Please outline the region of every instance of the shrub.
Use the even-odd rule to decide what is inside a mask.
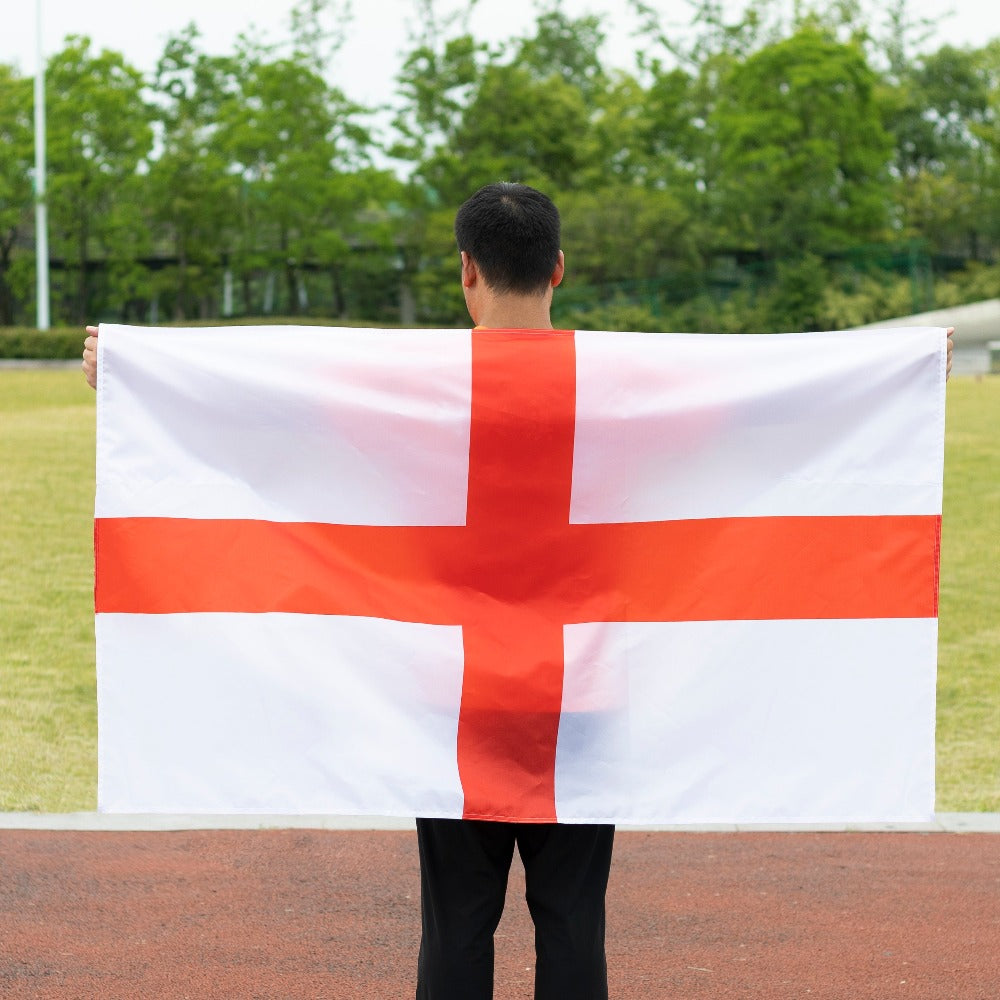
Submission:
[[[44,332],[33,328],[15,327],[0,328],[0,359],[72,360],[81,358],[85,332],[80,327],[69,327],[55,328]]]

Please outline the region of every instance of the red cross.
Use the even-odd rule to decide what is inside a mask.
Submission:
[[[152,613],[212,611],[357,615],[463,627],[465,662],[457,751],[467,817],[555,821],[554,768],[562,694],[564,625],[579,622],[936,617],[939,516],[733,518],[614,524],[569,523],[575,425],[575,340],[569,331],[475,331],[472,336],[472,402],[467,517],[465,526],[400,527],[150,518],[100,519],[96,525],[96,611]]]

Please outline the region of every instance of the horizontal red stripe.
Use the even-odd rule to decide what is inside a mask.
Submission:
[[[626,620],[651,621],[893,618],[937,617],[940,516],[905,516],[781,517],[731,518],[598,526],[608,532],[607,543],[616,553]]]
[[[388,527],[257,521],[150,518],[99,519],[96,524],[96,608],[98,612],[157,613],[200,612],[284,612],[368,616],[425,623],[474,625],[492,618],[498,605],[519,604],[527,622],[636,621],[936,617],[940,517],[929,516],[767,517],[572,526],[520,538],[469,527]]]

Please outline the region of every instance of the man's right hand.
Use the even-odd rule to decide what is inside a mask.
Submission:
[[[94,326],[86,326],[87,335],[84,345],[82,368],[87,382],[92,388],[96,389],[97,379],[97,344],[98,328]]]

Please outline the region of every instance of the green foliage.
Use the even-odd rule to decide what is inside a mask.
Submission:
[[[144,80],[118,53],[94,51],[86,39],[70,37],[49,64],[50,241],[56,322],[106,318],[144,322],[255,314],[465,323],[449,223],[456,206],[484,182],[522,180],[551,193],[563,211],[568,270],[565,311],[622,314],[622,301],[675,328],[798,329],[835,325],[830,317],[878,317],[964,300],[973,284],[932,283],[929,263],[907,288],[893,262],[879,275],[843,263],[848,250],[870,243],[921,244],[949,273],[968,259],[990,266],[1000,252],[1000,40],[972,49],[919,50],[926,24],[910,15],[906,0],[890,0],[883,28],[857,0],[828,3],[749,0],[740,7],[704,0],[688,3],[691,24],[683,32],[661,23],[658,4],[628,0],[646,23],[634,73],[609,69],[602,53],[606,23],[598,15],[571,16],[554,0],[539,3],[534,25],[511,38],[478,39],[469,32],[468,8],[415,0],[415,30],[398,76],[398,97],[379,124],[325,77],[349,26],[349,0],[296,0],[286,44],[271,45],[246,34],[224,55],[205,52],[194,24],[167,40],[155,74]],[[0,66],[0,326],[33,318],[31,82]],[[657,282],[658,291],[628,289],[628,282]]]
[[[9,327],[0,329],[0,359],[24,359],[65,360],[82,358],[84,333],[81,327],[58,328],[42,331],[32,328]]]
[[[614,298],[597,302],[589,306],[567,302],[561,299],[554,310],[554,324],[557,328],[616,331],[645,332],[663,331],[665,319],[655,304],[633,290],[632,296],[619,292]]]
[[[920,233],[935,247],[978,257],[999,230],[995,218],[1000,208],[996,158],[986,154],[990,136],[995,133],[999,105],[995,98],[1000,62],[990,56],[990,46],[976,53],[947,47],[900,66],[897,78],[885,95],[886,120],[895,137],[895,157],[901,222],[905,233]]]
[[[560,208],[563,226],[563,243],[571,284],[595,285],[632,280],[675,277],[682,282],[701,267],[696,236],[696,223],[689,208],[671,190],[645,190],[639,186],[623,183],[567,193],[561,200]]]
[[[527,70],[537,79],[547,79],[556,76],[579,91],[586,102],[598,99],[607,86],[607,75],[599,56],[599,51],[605,39],[600,17],[589,15],[575,19],[569,16],[556,4],[546,10],[541,10],[537,16],[534,35],[516,41],[513,63]]]
[[[220,286],[223,256],[234,248],[240,182],[230,169],[227,152],[216,139],[217,121],[237,92],[239,72],[235,58],[207,56],[197,48],[197,31],[192,24],[167,42],[153,80],[160,109],[158,113],[163,126],[160,153],[149,169],[148,184],[156,233],[170,251],[172,262],[168,268],[150,275],[144,303],[162,302],[165,312],[179,319],[199,312]]]
[[[65,258],[68,280],[56,289],[54,314],[82,323],[95,313],[90,265],[95,256],[133,260],[149,250],[141,208],[141,178],[137,171],[152,147],[151,113],[142,96],[143,78],[119,53],[103,51],[95,55],[88,38],[70,37],[65,48],[51,58],[47,71],[48,162],[49,166],[48,196],[51,249],[54,255]],[[124,291],[111,285],[110,295],[112,302]],[[122,274],[111,272],[112,283]]]
[[[557,326],[574,329],[740,333],[782,332],[848,329],[921,311],[926,305],[939,308],[1000,297],[1000,265],[989,267],[976,264],[933,281],[931,302],[917,298],[913,276],[874,269],[867,272],[845,264],[825,263],[813,255],[779,263],[773,274],[719,269],[710,281],[695,271],[679,283],[672,278],[614,282],[602,287],[579,287],[569,278],[557,292],[552,311]]]
[[[708,123],[718,143],[717,205],[739,245],[756,247],[771,258],[819,250],[831,250],[879,238],[886,232],[890,216],[889,164],[891,148],[875,98],[875,77],[858,45],[840,43],[816,28],[804,27],[789,38],[763,48],[732,68],[724,79],[722,96]]]
[[[15,279],[12,274],[14,246],[26,231],[32,214],[33,196],[30,170],[33,163],[33,142],[30,117],[31,101],[31,81],[18,76],[13,68],[0,64],[0,326],[14,323],[18,296]]]
[[[790,319],[794,321],[794,330],[801,331],[828,329],[822,310],[822,297],[828,279],[823,261],[814,254],[807,253],[796,260],[779,262],[773,289],[769,299],[769,317],[768,328],[780,330]]]
[[[951,276],[951,282],[956,288],[956,298],[951,304],[958,304],[996,298],[1000,298],[1000,264],[988,266],[972,261],[964,270]]]
[[[391,156],[411,162],[418,162],[433,154],[436,148],[447,140],[454,121],[460,118],[480,72],[481,65],[489,50],[466,33],[442,43],[432,36],[424,37],[406,58],[397,78],[402,104],[395,118],[394,126],[399,138],[389,149]]]
[[[154,81],[162,104],[163,150],[150,169],[149,184],[156,194],[154,219],[175,260],[149,291],[176,318],[217,313],[224,274],[235,285],[244,311],[271,311],[279,303],[289,315],[310,314],[309,293],[325,287],[322,298],[335,301],[338,313],[352,307],[378,312],[379,305],[358,306],[365,298],[346,291],[354,281],[370,283],[372,257],[355,259],[355,248],[381,254],[382,274],[392,274],[388,205],[401,186],[389,173],[368,166],[369,134],[360,123],[362,110],[324,80],[317,65],[317,48],[326,37],[316,21],[328,4],[312,0],[297,7],[297,54],[281,59],[253,40],[243,39],[232,57],[211,56],[201,51],[193,25],[168,42]]]
[[[600,162],[606,171],[610,169],[649,188],[668,188],[692,206],[703,202],[696,184],[706,185],[710,170],[707,161],[710,143],[703,127],[715,92],[715,83],[710,87],[703,86],[704,81],[678,68],[665,69],[656,63],[648,87],[644,88],[630,78],[619,78],[604,97],[595,127],[602,144]]]
[[[395,124],[405,140],[393,146],[393,152],[413,163],[408,204],[412,219],[408,233],[418,239],[407,261],[407,274],[421,319],[437,317],[442,321],[465,321],[462,299],[445,286],[456,279],[454,242],[449,234],[445,253],[443,211],[448,215],[448,233],[456,206],[481,185],[501,179],[521,181],[555,193],[579,189],[595,174],[597,146],[591,134],[594,107],[608,81],[596,52],[602,39],[597,18],[572,19],[555,9],[539,14],[534,34],[491,50],[464,33],[447,40],[428,32],[404,64],[400,79],[404,107]]]

